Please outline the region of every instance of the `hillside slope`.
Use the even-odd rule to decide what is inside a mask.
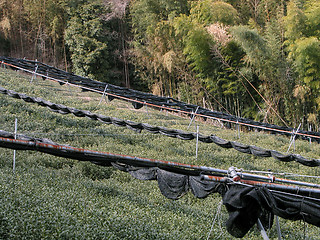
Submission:
[[[221,197],[215,193],[204,199],[197,199],[190,193],[175,202],[162,196],[155,181],[140,181],[133,178],[128,174],[109,168],[105,168],[88,163],[55,157],[39,153],[18,151],[16,161],[16,173],[12,174],[12,150],[0,149],[0,239],[159,239],[206,239],[216,214]],[[167,160],[226,169],[232,166],[249,170],[268,170],[313,175],[319,176],[319,168],[309,168],[294,162],[286,163],[266,158],[259,158],[230,149],[226,150],[214,144],[199,143],[198,159],[195,158],[196,142],[169,138],[162,135],[154,135],[146,132],[136,133],[128,129],[104,124],[84,118],[54,113],[44,108],[5,96],[0,94],[0,129],[13,132],[15,118],[18,118],[18,132],[35,137],[45,137],[62,144],[68,144],[72,146],[135,156]],[[137,111],[128,103],[115,100],[99,104],[100,96],[93,93],[82,93],[79,89],[37,79],[30,83],[31,76],[0,68],[0,86],[9,89],[69,106],[123,119],[171,128],[187,130],[190,120],[150,109],[143,108]],[[241,133],[239,140],[236,130],[221,129],[214,124],[197,122],[202,134],[213,134],[226,139],[275,150],[286,152],[289,144],[289,138],[259,133]],[[283,239],[302,239],[305,233],[310,239],[319,239],[320,230],[310,225],[305,226],[303,222],[293,222],[280,219]],[[312,158],[320,158],[319,144],[296,141],[295,153]],[[223,206],[220,220],[216,221],[209,239],[232,239],[222,224],[229,216]],[[253,229],[244,239],[261,239],[260,233]],[[276,232],[273,227],[270,232],[270,238],[276,238]],[[194,123],[189,130],[195,131]]]

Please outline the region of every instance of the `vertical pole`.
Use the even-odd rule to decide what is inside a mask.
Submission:
[[[196,137],[197,135],[196,140],[196,159],[197,161],[198,153],[198,149],[199,135],[199,127],[197,124],[197,132]]]
[[[144,102],[146,112],[148,119],[149,117],[148,109],[146,103],[146,102]]]
[[[301,125],[301,123],[300,123],[296,131],[293,130],[293,135],[292,135],[290,140],[290,144],[288,148],[287,153],[288,153],[293,143],[294,145],[294,151],[295,149],[295,140],[296,134],[299,130]]]
[[[68,91],[69,89],[70,95],[72,95],[72,93],[69,82],[67,80]]]
[[[261,219],[258,219],[257,224],[262,236],[264,240],[269,240],[269,237],[268,237],[266,232],[260,220]]]
[[[13,173],[15,173],[16,158],[16,150],[14,150],[13,157]],[[17,118],[15,118],[15,124],[14,139],[18,138],[17,137]]]
[[[311,145],[311,137],[309,137],[309,145]],[[310,124],[308,130],[311,131],[312,129]]]
[[[237,121],[237,127],[238,137],[240,140],[240,126],[238,122],[238,118]]]
[[[108,84],[106,84],[103,94],[98,105],[100,105],[102,101],[105,96],[107,88],[108,88]]]
[[[191,125],[194,119],[199,108],[199,105],[194,113],[193,114],[192,112],[193,116],[189,124],[187,129],[189,129],[189,128]]]
[[[279,220],[278,216],[275,216],[276,222],[276,226],[277,230],[278,240],[281,240],[282,238],[281,231],[280,227]]]
[[[32,73],[32,77],[30,83],[32,83],[34,79],[35,77],[36,79],[36,74],[38,67],[37,63],[35,66],[35,70],[33,74]]]

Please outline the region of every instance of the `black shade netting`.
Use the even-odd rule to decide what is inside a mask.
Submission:
[[[159,169],[157,171],[157,175],[158,185],[160,190],[163,195],[170,199],[177,199],[179,198],[186,193],[189,189],[189,185],[188,176],[186,175],[175,173],[169,172],[165,170]]]
[[[190,189],[193,194],[198,198],[203,198],[207,197],[210,193],[219,192],[221,195],[225,190],[224,184],[217,183],[212,181],[202,180],[200,176],[194,176],[181,173],[174,168],[173,171],[161,169],[157,167],[145,167],[133,166],[125,163],[113,162],[112,165],[119,170],[127,172],[137,179],[142,180],[157,180],[159,188],[162,194],[166,197],[172,199],[177,199],[182,196]]]
[[[223,202],[227,209],[229,214],[229,218],[226,223],[226,226],[229,233],[235,237],[241,238],[252,228],[259,218],[263,222],[265,227],[271,226],[270,218],[273,214],[286,219],[295,221],[296,220],[302,220],[313,225],[320,227],[320,200],[316,199],[312,199],[304,196],[285,193],[283,192],[273,191],[263,187],[247,187],[231,185],[228,191],[223,196]]]
[[[265,188],[260,188],[259,193],[262,205],[266,210],[270,211],[276,215],[283,218],[291,220],[302,220],[313,225],[320,227],[320,199],[314,199],[303,196],[291,194],[284,193],[275,191],[271,191]]]
[[[197,176],[189,176],[189,183],[191,192],[198,198],[204,198],[208,196],[208,195],[212,193],[219,192],[221,195],[225,190],[225,188],[223,184],[210,181],[202,180],[201,177]]]
[[[230,186],[229,190],[224,194],[223,199],[223,203],[226,207],[229,214],[229,218],[226,223],[226,227],[229,233],[235,237],[240,238],[244,237],[247,232],[256,224],[258,219],[262,212],[259,203],[259,197],[256,191],[252,190],[249,186],[248,188],[244,188],[240,186]]]
[[[112,162],[112,165],[119,170],[123,171],[128,172],[135,178],[141,180],[156,180],[157,178],[157,167],[152,167],[148,168],[144,167],[137,167],[125,164]]]

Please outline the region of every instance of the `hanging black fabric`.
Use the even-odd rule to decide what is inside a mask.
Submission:
[[[184,195],[189,189],[188,178],[188,176],[182,174],[174,173],[173,173],[160,169],[157,170],[157,175],[158,185],[160,190],[163,195],[170,199],[177,199]]]
[[[201,177],[197,176],[189,176],[189,183],[191,192],[198,198],[206,198],[209,194],[217,192],[221,194],[224,192],[225,192],[225,187],[223,184],[210,181],[202,180]]]
[[[117,162],[113,162],[112,165],[119,170],[127,172],[137,179],[142,180],[157,180],[159,188],[162,194],[166,197],[172,199],[177,199],[182,196],[190,189],[193,194],[198,198],[205,198],[210,194],[216,192],[220,193],[224,192],[224,188],[222,184],[211,181],[203,180],[202,181],[201,176],[186,175],[181,173],[177,173],[176,168],[173,172],[155,167],[137,167]]]
[[[230,187],[223,196],[223,202],[229,213],[229,219],[227,220],[226,225],[228,232],[235,237],[242,238],[253,226],[257,221],[258,218],[266,218],[262,216],[266,211],[283,218],[294,221],[298,220],[302,220],[313,225],[320,227],[320,200],[313,200],[309,198],[297,195],[282,193],[284,192],[271,191],[263,187],[247,187],[232,185]]]
[[[245,188],[237,186],[230,186],[229,190],[224,194],[223,199],[223,203],[226,207],[229,214],[229,218],[226,223],[226,227],[229,233],[235,237],[240,238],[244,237],[247,232],[257,223],[257,220],[261,214],[261,209],[259,203],[258,197],[256,192],[251,190],[253,188]]]
[[[296,220],[302,220],[313,225],[320,227],[320,201],[315,199],[313,200],[306,197],[295,195],[286,194],[281,192],[271,191],[265,188],[260,188],[259,191],[260,201],[262,205],[266,210],[270,211],[276,215],[283,218],[295,221]]]

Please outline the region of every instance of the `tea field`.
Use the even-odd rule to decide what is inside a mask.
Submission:
[[[167,199],[161,194],[156,181],[142,181],[135,179],[128,174],[115,169],[29,151],[17,151],[15,174],[13,170],[13,150],[0,148],[0,239],[185,239],[207,239],[210,232],[209,239],[234,239],[225,229],[224,223],[229,216],[223,205],[221,212],[217,212],[221,199],[220,194],[212,194],[204,199],[197,199],[190,192],[178,200]],[[45,108],[0,94],[0,130],[14,132],[15,117],[18,119],[18,133],[41,138],[48,138],[58,143],[88,149],[142,157],[208,166],[224,169],[234,166],[248,170],[268,170],[320,176],[320,169],[306,167],[295,162],[284,163],[271,158],[260,158],[238,152],[233,149],[224,149],[214,144],[199,143],[198,156],[196,160],[196,141],[186,141],[145,132],[137,133],[131,130],[71,115],[62,115]],[[176,129],[194,131],[199,124],[200,133],[208,135],[214,134],[222,138],[265,148],[287,152],[290,138],[258,132],[241,132],[240,139],[236,130],[228,130],[211,121],[202,122],[198,119],[188,130],[190,119],[149,108],[134,109],[130,103],[117,100],[109,102],[104,99],[99,105],[101,95],[88,92],[83,93],[80,89],[38,78],[31,81],[31,76],[6,69],[0,69],[0,86],[21,93],[34,97],[40,97],[55,103],[123,119]],[[280,219],[281,228],[283,239],[320,239],[320,229],[300,221],[294,222]],[[295,144],[295,153],[311,158],[320,158],[320,144],[297,140]],[[259,230],[254,228],[242,239],[262,239]],[[270,239],[278,239],[275,227],[268,231]],[[302,179],[315,182],[315,179]]]

